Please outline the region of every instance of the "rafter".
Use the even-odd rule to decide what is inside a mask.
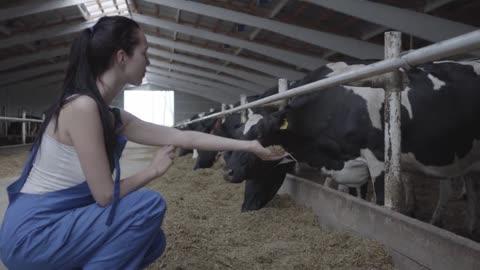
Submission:
[[[16,6],[0,9],[0,18],[4,21],[10,19],[47,11],[58,9],[70,6],[79,5],[93,0],[43,0],[41,1],[32,1],[24,2]]]
[[[237,96],[224,92],[224,91],[201,85],[194,83],[172,78],[162,75],[148,73],[147,76],[149,81],[156,82],[163,82],[167,84],[173,85],[188,89],[193,89],[195,94],[204,97],[217,101],[222,102],[231,102],[232,100],[236,100]]]
[[[232,77],[218,75],[212,72],[203,71],[199,69],[177,64],[173,64],[165,61],[160,61],[152,59],[150,60],[152,67],[159,67],[164,68],[170,71],[171,70],[181,71],[182,72],[215,80],[227,83],[246,90],[247,91],[253,93],[251,94],[261,92],[262,88],[261,86],[247,82],[248,81],[239,80]]]
[[[47,50],[33,53],[21,56],[8,58],[4,60],[0,61],[0,71],[6,70],[32,62],[39,60],[46,59],[54,57],[68,54],[69,50],[68,48],[61,47],[59,48],[54,48]]]
[[[137,15],[133,14],[133,19],[141,23],[166,29],[177,31],[186,34],[217,42],[223,44],[229,44],[237,47],[244,48],[249,50],[281,61],[290,64],[310,70],[312,70],[326,63],[326,61],[316,57],[282,49],[253,42],[220,34],[190,26],[178,24],[168,20],[142,15]]]
[[[176,42],[166,39],[150,35],[146,35],[147,37],[147,41],[155,44],[172,48],[173,47],[195,53],[219,59],[225,59],[251,69],[257,70],[280,78],[287,78],[293,80],[295,80],[303,77],[305,74],[300,72],[289,69],[276,66],[271,64],[256,60],[235,56],[228,54],[187,44],[185,43]]]
[[[276,80],[271,77],[257,74],[237,69],[226,67],[220,65],[205,61],[189,56],[178,54],[172,54],[171,52],[160,50],[151,47],[148,51],[149,55],[158,56],[167,59],[172,59],[176,61],[204,68],[215,70],[221,70],[225,73],[247,81],[249,81],[268,88],[269,87],[276,84]]]
[[[53,72],[54,71],[60,71],[64,70],[67,66],[67,62],[61,62],[59,63],[44,65],[38,67],[30,68],[24,70],[5,73],[0,74],[0,85],[4,85],[13,83],[24,80],[41,75]]]
[[[239,88],[229,85],[222,83],[217,82],[210,80],[182,74],[175,72],[170,72],[166,70],[154,67],[147,67],[147,71],[153,74],[168,76],[175,79],[181,79],[181,80],[206,86],[234,95],[238,93],[245,93],[249,91]]]
[[[84,22],[80,23],[65,25],[60,25],[38,29],[37,29],[32,33],[25,33],[16,35],[6,38],[0,40],[0,49],[7,48],[19,44],[23,44],[31,42],[42,39],[46,39],[78,32],[84,29],[94,25],[94,22]]]
[[[370,1],[346,0],[338,0],[334,1],[326,0],[301,0],[308,2],[349,15],[371,22],[389,27],[421,38],[433,42],[437,42],[463,34],[476,30],[478,28],[471,26],[422,13]]]
[[[247,14],[213,6],[202,4],[197,2],[181,0],[145,0],[145,1],[174,8],[176,8],[199,14],[234,22],[241,23],[268,30],[274,32],[318,46],[330,49],[354,57],[361,59],[379,59],[383,58],[383,47],[378,45],[348,37],[341,36],[325,32],[318,31],[302,27]]]

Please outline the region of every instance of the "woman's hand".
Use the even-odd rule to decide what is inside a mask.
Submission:
[[[149,167],[154,173],[156,178],[157,177],[163,175],[169,168],[173,163],[173,162],[175,155],[175,147],[171,146],[163,146],[158,150]]]
[[[273,153],[268,149],[263,147],[257,140],[252,140],[254,141],[250,141],[251,145],[250,148],[250,152],[251,152],[258,156],[260,159],[265,160],[277,160],[281,159],[285,157],[285,155],[278,155]]]

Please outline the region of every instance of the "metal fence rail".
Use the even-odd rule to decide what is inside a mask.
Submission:
[[[12,117],[0,116],[0,121],[11,121],[22,122],[22,135],[21,133],[22,139],[22,144],[26,144],[27,140],[27,133],[30,133],[30,123],[34,122],[37,123],[43,123],[45,118],[45,115],[42,116],[43,120],[37,119],[32,119],[26,118],[26,113],[24,110],[22,114],[23,117],[21,118]],[[9,128],[5,127],[5,136],[9,135],[8,134],[8,129]]]
[[[13,121],[30,122],[34,122],[43,123],[43,120],[35,119],[22,118],[6,117],[1,117],[0,115],[0,121],[2,120],[9,121]]]
[[[175,126],[179,126],[197,122],[212,118],[216,118],[225,115],[277,101],[300,95],[302,95],[330,87],[336,86],[387,73],[403,67],[406,68],[450,56],[478,49],[480,49],[480,29],[472,32],[459,36],[415,50],[397,58],[388,59],[377,62],[358,69],[359,70],[350,71],[295,88],[289,90],[285,92],[269,96],[235,108],[213,114],[187,122],[181,122]]]

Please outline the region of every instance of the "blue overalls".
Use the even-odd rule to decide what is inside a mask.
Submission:
[[[115,160],[115,186],[113,203],[107,207],[102,207],[96,204],[86,182],[67,189],[41,194],[30,194],[20,193],[34,162],[38,146],[33,148],[19,179],[8,187],[9,203],[0,232],[0,255],[4,264],[11,270],[22,269],[34,270],[61,269],[142,269],[155,261],[164,251],[166,243],[161,226],[166,209],[166,203],[159,193],[149,190],[141,190],[132,192],[120,199],[118,197],[120,176],[119,159],[127,140],[124,136],[118,135],[119,147]]]

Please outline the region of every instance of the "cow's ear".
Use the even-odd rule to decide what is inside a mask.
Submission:
[[[280,130],[284,130],[288,129],[288,122],[287,118],[284,118],[282,121],[282,122],[279,128]]]

